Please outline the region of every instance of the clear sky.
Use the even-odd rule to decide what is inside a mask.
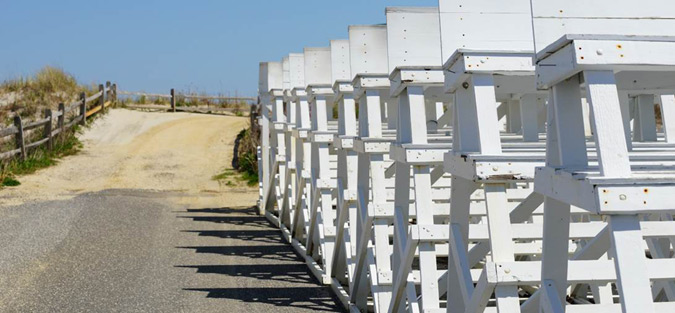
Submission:
[[[384,9],[388,6],[437,6],[438,0],[344,0],[340,1],[310,0],[246,0],[234,1],[198,0],[188,1],[166,0],[118,0],[110,1],[88,0],[0,0],[0,81],[31,74],[46,65],[59,66],[84,83],[98,82],[109,80],[117,82],[121,90],[155,92],[165,92],[171,88],[201,92],[254,96],[257,88],[258,62],[263,61],[277,61],[290,52],[301,52],[304,46],[327,46],[330,39],[346,38],[348,25],[385,23]]]

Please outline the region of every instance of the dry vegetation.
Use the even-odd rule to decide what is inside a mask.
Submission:
[[[15,79],[4,81],[0,86],[0,127],[9,124],[15,113],[21,115],[23,119],[32,120],[41,117],[42,112],[47,108],[57,109],[59,103],[70,103],[76,100],[81,92],[85,92],[88,96],[98,91],[96,86],[79,84],[75,78],[61,69],[56,67],[46,66],[31,77],[20,77]]]
[[[241,173],[250,186],[258,183],[258,171],[257,148],[260,144],[260,128],[256,122],[260,112],[251,112],[254,114],[250,119],[249,127],[240,132],[237,137],[237,142],[235,146],[235,153],[233,163],[234,167]]]
[[[246,101],[237,101],[222,99],[191,98],[182,96],[183,95],[206,97],[212,96],[207,94],[190,91],[176,91],[176,106],[181,107],[196,107],[219,108],[232,108],[237,115],[242,115],[247,111],[250,106]],[[131,105],[170,105],[170,99],[166,97],[146,96],[130,96],[120,95],[118,101],[122,106]],[[219,93],[218,97],[229,97]]]
[[[91,86],[79,84],[73,76],[58,68],[46,66],[31,77],[21,77],[0,83],[0,128],[8,127],[12,122],[13,117],[18,114],[25,121],[32,121],[42,117],[46,109],[57,110],[59,103],[69,104],[77,100],[81,92],[85,92],[89,96],[98,91],[93,84]],[[19,184],[16,176],[32,173],[39,169],[53,165],[61,157],[77,153],[81,145],[76,136],[79,128],[75,127],[61,134],[56,138],[52,150],[47,150],[44,146],[31,151],[24,162],[17,159],[11,159],[0,161],[0,186],[14,186]],[[5,151],[14,148],[14,140],[10,137],[0,138],[0,151]],[[31,142],[42,136],[41,131],[26,132]]]

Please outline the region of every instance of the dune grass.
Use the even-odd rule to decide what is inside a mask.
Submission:
[[[88,96],[98,91],[97,86],[92,85],[79,84],[75,78],[70,74],[59,68],[50,66],[46,66],[30,77],[20,77],[4,81],[0,85],[0,103],[5,104],[0,107],[0,120],[1,124],[10,124],[14,114],[19,114],[22,118],[29,119],[39,118],[43,111],[48,108],[57,109],[59,103],[69,103],[76,100],[81,92],[85,92]]]
[[[185,97],[182,95],[201,96],[207,97],[212,95],[188,90],[186,91],[176,91],[176,107],[200,107],[223,108],[233,109],[235,114],[238,116],[243,116],[245,111],[251,106],[245,101],[238,101],[223,99],[193,98]],[[118,99],[119,104],[123,107],[130,105],[170,105],[170,99],[165,97],[145,96],[146,95],[136,96],[124,96],[124,95]],[[217,95],[225,97],[222,93]]]
[[[72,75],[57,67],[46,66],[30,77],[20,77],[4,81],[0,85],[0,128],[4,128],[10,125],[14,116],[19,114],[25,122],[41,118],[45,109],[57,109],[60,103],[70,103],[78,99],[80,93],[84,92],[88,95],[98,92],[98,87],[94,84],[88,85],[80,84]],[[14,158],[6,160],[0,162],[0,188],[4,186],[16,186],[20,185],[19,177],[56,164],[60,158],[78,153],[82,146],[76,135],[79,131],[79,127],[75,126],[54,138],[52,150],[48,150],[46,145],[30,150],[25,160]],[[0,144],[0,151],[6,151],[15,147],[12,138],[6,137]],[[42,136],[42,131],[34,131],[26,141],[33,142]]]

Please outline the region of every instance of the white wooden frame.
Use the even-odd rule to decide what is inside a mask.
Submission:
[[[353,312],[557,312],[648,312],[675,311],[675,225],[670,197],[675,190],[675,59],[675,20],[674,5],[665,0],[641,2],[598,0],[591,7],[579,0],[523,0],[507,2],[491,0],[439,0],[439,8],[387,8],[387,25],[349,27],[349,40],[331,41],[331,47],[290,55],[279,62],[264,62],[260,69],[261,129],[262,143],[258,150],[261,212],[278,225],[321,283],[331,285],[345,306]],[[653,105],[657,102],[663,115],[662,135],[656,127]],[[437,262],[448,255],[448,270],[437,268]],[[337,106],[339,121],[332,121],[332,105]],[[319,50],[322,57],[314,64],[311,56]],[[506,118],[506,133],[499,129],[501,119]]]
[[[277,147],[278,142],[276,132],[272,130],[275,122],[283,122],[283,114],[279,115],[274,105],[275,101],[272,96],[272,91],[282,86],[282,65],[278,62],[262,62],[260,65],[260,79],[259,90],[262,108],[261,109],[261,144],[261,157],[263,172],[261,176],[262,184],[262,189],[260,203],[260,213],[266,215],[273,214],[268,212],[274,211],[276,202],[282,197],[276,185],[278,170],[278,164],[285,161],[284,156],[284,151],[280,151]]]
[[[309,226],[305,245],[307,253],[314,261],[321,260],[319,280],[325,284],[331,284],[332,256],[335,244],[335,218],[336,214],[333,208],[333,192],[336,188],[336,174],[331,168],[335,167],[335,162],[331,162],[332,143],[334,130],[329,131],[328,114],[332,114],[333,92],[331,84],[331,51],[329,46],[324,48],[305,48],[305,69],[307,86],[306,90],[310,107],[312,125],[309,137],[312,149],[311,172],[311,187],[312,199],[309,217]]]
[[[616,282],[622,312],[652,312],[673,310],[673,302],[655,303],[653,290],[662,284],[658,277],[671,284],[675,278],[675,273],[670,273],[664,268],[672,268],[675,260],[668,258],[647,260],[644,254],[643,239],[645,232],[640,222],[645,214],[665,214],[667,224],[673,224],[671,213],[675,208],[663,198],[675,188],[675,174],[656,158],[652,159],[652,168],[662,168],[658,173],[650,172],[635,164],[629,157],[626,136],[615,136],[624,132],[625,120],[622,116],[619,89],[626,87],[619,84],[619,75],[639,75],[631,72],[674,72],[675,63],[671,53],[658,53],[675,48],[675,40],[667,38],[643,37],[638,35],[672,35],[675,18],[667,8],[672,8],[672,3],[657,0],[640,3],[601,1],[606,7],[605,11],[591,10],[582,13],[572,8],[570,13],[563,10],[578,1],[557,1],[549,2],[532,0],[532,13],[537,54],[537,86],[550,92],[551,105],[547,145],[547,166],[538,169],[535,176],[535,190],[545,196],[544,217],[544,239],[541,276],[543,289],[539,306],[542,312],[562,312],[576,307],[565,303],[567,287],[576,270],[557,249],[568,240],[570,230],[567,224],[558,222],[569,219],[570,204],[607,218],[608,228],[604,241],[612,261],[595,260],[586,267],[603,262],[616,274],[607,281]],[[589,104],[597,154],[597,166],[589,166],[588,153],[581,134],[577,131],[580,120],[581,77],[583,79]],[[558,18],[547,17],[546,12],[553,10],[552,5],[568,18],[562,31],[548,25],[558,23]],[[663,246],[650,239],[649,251],[656,256],[664,256]],[[581,29],[595,35],[567,35],[563,33]],[[658,90],[664,85],[651,86],[642,80],[644,90]],[[593,305],[594,310],[611,311],[611,305]],[[630,18],[618,25],[614,20],[617,15]],[[656,266],[655,261],[664,262],[656,273],[648,270]],[[646,96],[638,96],[638,102],[648,100]],[[671,242],[666,246],[669,257]],[[574,194],[578,199],[564,197]],[[653,16],[665,16],[655,21]],[[646,133],[639,135],[644,141]],[[586,278],[592,274],[584,271]],[[666,11],[654,12],[656,8]]]

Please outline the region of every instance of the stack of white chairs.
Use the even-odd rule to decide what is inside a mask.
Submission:
[[[675,312],[675,224],[669,194],[675,193],[675,6],[667,0],[626,1],[597,0],[590,3],[577,0],[439,0],[439,8],[386,8],[386,24],[349,26],[347,39],[331,40],[328,47],[303,49],[303,53],[291,53],[280,61],[260,63],[261,144],[259,148],[260,212],[276,225],[305,261],[320,283],[330,285],[347,309],[358,312]]]

